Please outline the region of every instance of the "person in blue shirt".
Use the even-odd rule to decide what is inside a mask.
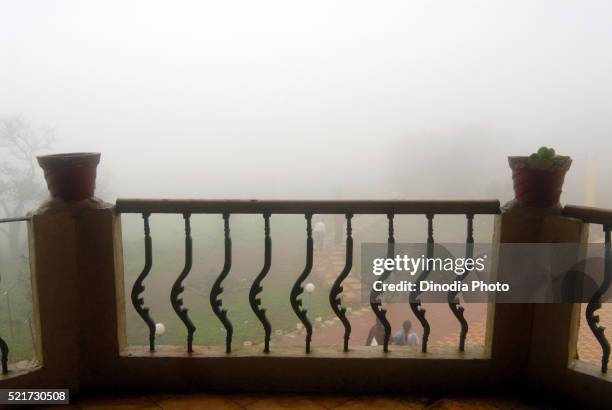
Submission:
[[[418,337],[415,332],[411,332],[412,324],[410,320],[405,320],[402,325],[402,329],[393,334],[393,340],[394,344],[402,346],[418,346]]]

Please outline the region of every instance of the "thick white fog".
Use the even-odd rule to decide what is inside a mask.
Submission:
[[[20,117],[34,128],[51,127],[56,138],[49,152],[102,151],[100,194],[110,201],[117,197],[400,198],[493,197],[508,200],[512,195],[506,155],[527,155],[544,144],[575,159],[567,178],[564,202],[585,204],[587,179],[597,187],[590,201],[599,206],[612,206],[612,120],[612,3],[608,1],[447,1],[425,2],[393,1],[166,1],[2,1],[0,5],[0,118]]]

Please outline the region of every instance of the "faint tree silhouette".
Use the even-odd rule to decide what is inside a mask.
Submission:
[[[474,125],[463,125],[448,129],[424,131],[421,135],[408,135],[397,143],[389,157],[392,165],[391,178],[399,195],[404,198],[468,198],[472,197],[512,199],[512,190],[506,158],[511,147],[511,137],[500,130],[486,126]]]
[[[0,214],[4,217],[22,217],[29,207],[43,199],[47,195],[44,185],[39,177],[36,157],[41,151],[50,147],[53,140],[53,131],[46,128],[34,129],[20,117],[0,118]],[[7,237],[10,257],[16,258],[20,256],[23,245],[21,239],[22,225],[11,223],[0,227],[0,232]]]

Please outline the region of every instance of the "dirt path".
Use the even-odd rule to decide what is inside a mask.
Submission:
[[[364,345],[370,328],[375,322],[375,316],[368,304],[361,303],[360,298],[361,283],[353,271],[343,284],[344,289],[342,300],[350,305],[354,306],[348,314],[352,329],[350,343],[357,345]],[[452,314],[447,304],[436,304],[425,305],[427,319],[430,325],[431,331],[429,339],[429,346],[458,346],[460,325]],[[321,261],[311,275],[320,277],[326,288],[330,288],[339,272],[343,269],[345,262],[345,248],[343,244],[335,244],[326,241],[324,251],[320,253]],[[313,347],[318,346],[341,348],[343,343],[344,328],[338,318],[333,317],[326,320],[319,318],[310,318],[314,326],[312,343]],[[465,304],[465,316],[472,330],[468,332],[467,345],[484,345],[487,304]],[[409,319],[413,324],[413,329],[421,339],[423,329],[407,303],[392,303],[385,306],[388,312],[387,317],[392,327],[392,332],[399,330],[404,320]],[[300,324],[296,319],[296,330],[276,338],[275,343],[281,346],[304,346],[304,330],[299,330]]]
[[[458,346],[459,330],[459,325],[446,304],[431,304],[426,306],[426,315],[431,327],[431,332],[429,340],[429,346]],[[332,319],[320,322],[314,321],[313,340],[313,346],[319,346],[341,348],[343,342],[344,328],[338,319]],[[467,319],[472,330],[468,332],[467,345],[484,345],[484,332],[486,320],[486,304],[465,305]],[[370,328],[375,322],[375,317],[369,306],[353,311],[349,314],[352,330],[351,337],[351,344],[364,345]],[[394,332],[401,328],[401,323],[406,319],[410,319],[413,324],[413,329],[421,339],[422,333],[422,328],[412,313],[408,304],[393,304],[387,306],[388,312],[387,316]],[[284,346],[304,346],[304,331],[297,330],[284,336],[275,343]]]

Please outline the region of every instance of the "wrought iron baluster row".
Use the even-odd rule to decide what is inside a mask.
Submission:
[[[292,288],[290,295],[290,303],[295,313],[302,323],[306,330],[306,336],[305,340],[306,346],[306,354],[311,352],[312,325],[309,320],[307,310],[302,307],[302,300],[297,298],[304,292],[303,283],[309,275],[312,269],[313,263],[313,249],[312,226],[312,214],[308,213],[305,214],[306,222],[307,239],[306,242],[306,265],[303,271],[297,279]]]
[[[601,285],[592,297],[587,306],[585,313],[586,319],[589,327],[600,345],[602,349],[601,369],[602,373],[607,373],[610,354],[611,350],[610,344],[605,334],[605,328],[599,324],[601,318],[594,313],[602,307],[602,297],[608,290],[612,281],[612,246],[611,235],[612,225],[604,225],[603,227],[605,236],[604,277]]]
[[[329,295],[329,299],[332,309],[345,328],[343,350],[348,353],[349,349],[349,342],[351,331],[351,326],[346,314],[346,308],[341,305],[341,300],[340,295],[343,291],[342,283],[347,277],[352,269],[353,257],[353,244],[351,220],[353,216],[352,214],[346,214],[346,260],[345,265],[342,271],[335,280],[333,284]]]
[[[448,293],[448,304],[451,311],[458,321],[461,327],[459,342],[459,352],[465,352],[465,343],[468,331],[468,324],[464,316],[464,307],[460,305],[458,298],[459,291],[453,291]],[[473,222],[474,214],[466,214],[467,222],[466,257],[468,259],[473,257],[474,246],[473,227]],[[467,271],[459,277],[458,281],[461,282],[469,275],[470,271]]]
[[[225,257],[223,269],[214,283],[211,290],[210,299],[211,306],[213,311],[217,317],[222,323],[226,331],[226,352],[230,354],[231,350],[233,331],[233,327],[227,315],[227,310],[222,307],[222,300],[220,296],[224,289],[222,283],[229,273],[232,263],[232,244],[230,235],[229,218],[229,213],[224,213],[223,216],[224,223],[225,251]]]
[[[428,341],[430,331],[430,325],[426,318],[426,310],[422,307],[420,299],[418,298],[422,291],[410,292],[410,305],[411,309],[421,324],[423,329],[422,344],[422,352],[426,354]],[[433,257],[434,246],[433,227],[433,222],[434,214],[426,214],[427,222],[427,245],[426,258],[428,259]],[[430,269],[424,269],[419,275],[416,281],[417,284],[425,280],[430,273]]]
[[[262,269],[254,280],[249,292],[249,304],[264,328],[264,352],[269,352],[272,327],[266,315],[266,309],[261,307],[262,282],[269,273],[271,266],[272,242],[270,232],[270,212],[264,212],[264,261]],[[311,353],[311,344],[313,327],[301,297],[304,291],[304,283],[311,272],[313,265],[313,251],[312,213],[306,213],[306,265],[291,289],[290,302],[293,310],[306,330],[305,344],[307,353]],[[343,350],[348,351],[351,332],[351,324],[346,315],[347,311],[342,304],[343,281],[349,276],[353,263],[352,213],[346,214],[346,251],[345,266],[336,278],[330,290],[329,299],[332,309],[344,327]],[[232,346],[233,327],[223,306],[221,295],[224,289],[222,283],[229,274],[232,264],[232,246],[229,223],[230,213],[223,213],[224,228],[225,258],[223,269],[213,284],[210,295],[210,303],[214,313],[224,326],[226,331],[226,352],[230,354]],[[196,329],[180,296],[184,289],[183,282],[191,270],[193,256],[190,219],[190,214],[185,212],[185,267],[173,285],[171,293],[171,303],[176,313],[187,328],[187,346],[189,352],[193,352],[193,336]],[[149,329],[150,350],[155,351],[155,323],[144,303],[142,295],[145,288],[143,283],[152,268],[152,242],[149,223],[150,213],[143,213],[145,240],[145,264],[132,289],[132,304]],[[370,304],[374,313],[384,328],[383,351],[388,352],[391,335],[391,326],[386,316],[387,312],[382,305],[382,293],[372,290]],[[410,308],[423,327],[422,352],[426,353],[431,328],[419,297],[422,292],[418,291],[410,294]],[[463,308],[457,298],[458,292],[450,292],[448,296],[448,305],[461,326],[459,350],[464,351],[468,327]],[[388,224],[387,257],[395,258],[394,213],[387,214]],[[466,258],[472,257],[474,249],[473,222],[474,214],[467,214]],[[427,224],[427,258],[432,258],[434,253],[433,214],[426,214]],[[603,334],[603,328],[596,325],[598,318],[592,313],[600,307],[593,302],[587,310],[587,319],[595,323],[595,328],[600,329],[604,342],[599,339],[603,347],[606,364],[609,356],[609,343],[607,356]],[[425,267],[418,276],[417,281],[424,281],[431,271]],[[609,237],[611,232],[607,226],[607,252],[610,253]],[[392,271],[385,271],[379,280],[385,281]],[[464,279],[470,272],[466,272],[460,280]],[[610,271],[610,267],[606,265],[606,272]]]
[[[196,329],[188,314],[188,309],[183,306],[183,299],[178,297],[184,290],[183,282],[191,270],[192,264],[192,244],[190,218],[190,214],[186,213],[183,214],[185,229],[185,265],[182,271],[176,280],[172,288],[170,298],[173,309],[187,328],[187,346],[189,354],[193,352],[193,335]]]
[[[249,300],[251,308],[263,326],[265,334],[264,339],[264,353],[270,353],[271,325],[266,316],[266,309],[261,308],[261,300],[259,297],[259,293],[263,291],[262,282],[270,270],[271,264],[272,243],[270,233],[270,213],[263,214],[264,222],[264,264],[262,269],[255,279],[249,293]]]
[[[370,305],[378,321],[382,324],[384,329],[383,350],[387,354],[389,351],[388,347],[391,334],[391,326],[386,316],[387,310],[384,309],[381,302],[382,292],[372,289],[370,297]],[[393,222],[394,220],[394,214],[387,214],[388,222],[387,258],[394,258],[395,249],[394,226]],[[392,271],[385,270],[379,279],[382,283],[388,278]]]

